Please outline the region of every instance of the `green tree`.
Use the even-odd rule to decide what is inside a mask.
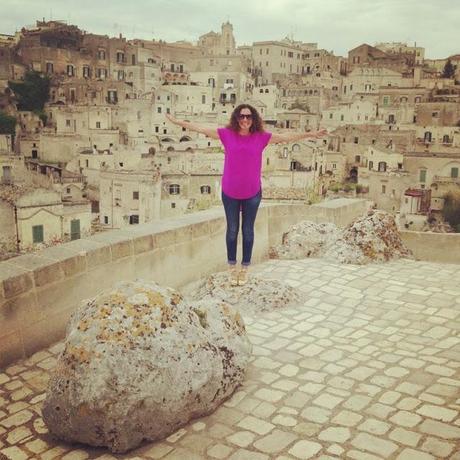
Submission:
[[[10,134],[14,136],[15,132],[16,121],[16,117],[10,116],[1,111],[0,112],[0,134]]]
[[[49,96],[50,80],[48,76],[42,76],[39,72],[33,71],[29,71],[25,74],[24,81],[18,82],[9,81],[9,86],[14,92],[18,102],[18,109],[20,110],[33,111],[38,113],[42,112],[44,105],[48,100]]]
[[[448,59],[444,67],[442,74],[442,78],[453,78],[455,74],[455,67],[452,63],[450,59]]]
[[[455,192],[450,191],[444,197],[444,206],[442,212],[445,221],[449,223],[456,232],[460,232],[460,192],[457,191]]]

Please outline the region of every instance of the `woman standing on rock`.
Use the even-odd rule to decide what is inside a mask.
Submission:
[[[264,130],[262,119],[255,108],[247,104],[241,104],[234,109],[228,125],[224,128],[208,128],[191,122],[178,120],[170,115],[166,115],[167,119],[174,124],[205,135],[214,139],[220,139],[225,149],[225,157],[222,181],[222,200],[224,207],[227,221],[226,242],[231,286],[244,285],[247,281],[247,270],[250,264],[254,240],[254,225],[256,216],[261,199],[261,179],[262,153],[267,144],[278,143],[287,143],[308,138],[317,139],[326,135],[327,130],[321,130],[316,132],[273,134]],[[236,268],[237,239],[240,222],[240,209],[242,216],[243,254],[240,270]]]

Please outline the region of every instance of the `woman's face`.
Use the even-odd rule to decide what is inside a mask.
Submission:
[[[251,110],[247,108],[242,108],[244,109],[241,109],[238,115],[238,119],[240,130],[244,131],[248,131],[252,125],[253,122]]]

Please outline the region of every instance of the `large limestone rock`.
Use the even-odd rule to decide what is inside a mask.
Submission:
[[[366,264],[372,262],[383,262],[404,257],[408,258],[412,256],[411,251],[405,247],[402,241],[394,219],[393,215],[383,211],[370,211],[368,215],[358,219],[344,229],[339,239],[329,246],[327,250],[326,257],[332,260],[336,260],[342,263],[357,264]]]
[[[250,270],[248,283],[243,286],[230,286],[228,273],[224,272],[213,274],[188,288],[191,298],[198,300],[217,302],[222,301],[231,305],[236,309],[243,314],[248,314],[252,315],[263,312],[274,311],[278,309],[298,305],[302,297],[300,292],[295,288],[275,279],[261,278],[253,274]]]
[[[283,235],[282,245],[271,248],[270,255],[271,258],[285,259],[299,259],[311,257],[319,257],[323,256],[326,248],[340,237],[340,229],[332,223],[317,223],[310,221],[303,221],[292,226],[288,232]]]
[[[192,419],[212,412],[241,384],[251,352],[251,348],[241,316],[222,301],[186,301],[177,291],[161,287],[152,282],[135,281],[123,283],[85,303],[73,317],[68,329],[64,350],[51,377],[43,410],[43,418],[50,431],[64,440],[81,442],[94,446],[107,446],[112,452],[124,452],[139,445],[143,440],[155,440],[165,437]]]
[[[282,244],[272,249],[271,254],[272,258],[289,259],[296,259],[310,257],[322,257],[332,261],[351,264],[366,264],[372,262],[382,262],[403,257],[412,257],[410,250],[405,247],[402,241],[393,216],[385,211],[371,211],[365,216],[357,219],[344,229],[338,229],[334,224],[318,224],[307,221],[302,222],[294,226],[284,235]]]

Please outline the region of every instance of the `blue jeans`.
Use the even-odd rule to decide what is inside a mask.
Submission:
[[[228,264],[236,264],[237,240],[239,229],[239,221],[240,209],[242,214],[243,257],[242,260],[242,265],[250,265],[254,240],[254,225],[258,209],[261,201],[262,194],[260,190],[255,196],[247,199],[235,199],[226,195],[222,191],[222,200],[225,211],[227,223],[226,240]]]

